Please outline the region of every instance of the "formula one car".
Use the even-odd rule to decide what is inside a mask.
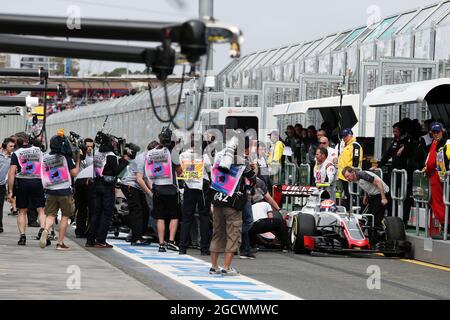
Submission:
[[[325,185],[318,188],[310,187],[278,186],[278,197],[295,198],[299,209],[289,213],[287,219],[292,249],[296,254],[309,254],[313,252],[342,253],[382,253],[387,257],[403,257],[408,256],[411,250],[411,244],[406,239],[405,229],[402,219],[395,217],[386,217],[383,222],[383,228],[374,228],[374,216],[369,214],[357,214],[347,211],[345,207],[338,206],[330,198],[329,194],[325,190]]]

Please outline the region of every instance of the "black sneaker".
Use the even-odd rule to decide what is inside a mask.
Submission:
[[[178,252],[180,250],[178,246],[176,246],[175,242],[171,241],[170,240],[168,244],[167,242],[167,249],[169,250]]]
[[[95,242],[91,241],[87,241],[85,245],[85,247],[90,248],[96,247],[95,246]]]
[[[17,216],[18,214],[18,210],[12,210],[11,208],[11,212],[7,215],[12,216]]]
[[[179,255],[187,255],[187,250],[183,249],[180,249],[179,251]]]
[[[210,251],[206,250],[205,251],[201,251],[201,256],[210,256]]]
[[[139,240],[135,240],[131,241],[131,246],[149,246],[151,243],[143,239],[137,239]]]
[[[26,237],[25,235],[21,235],[19,240],[18,243],[19,246],[25,246],[26,244]]]
[[[244,253],[240,254],[240,259],[245,259],[252,260],[256,259],[256,256],[252,253]]]
[[[166,245],[164,244],[160,244],[158,252],[163,253],[167,252],[166,247]]]
[[[40,226],[40,224],[36,221],[33,222],[28,224],[29,227],[35,228],[39,228]]]
[[[3,233],[4,231],[3,226],[0,226],[0,233]]]

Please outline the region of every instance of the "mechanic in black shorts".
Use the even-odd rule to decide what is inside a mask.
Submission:
[[[159,252],[166,252],[168,249],[174,251],[179,251],[178,247],[175,243],[175,237],[177,232],[179,221],[181,217],[181,203],[179,190],[176,176],[181,174],[181,166],[173,164],[171,150],[173,149],[172,142],[172,131],[165,127],[159,136],[160,145],[147,153],[144,166],[144,170],[146,177],[152,181],[153,203],[152,217],[156,220],[159,242],[160,243]],[[165,243],[165,225],[166,221],[170,221],[169,228],[169,242]],[[176,159],[175,163],[180,163]]]
[[[27,211],[29,206],[37,209],[38,217],[41,228],[39,238],[44,226],[46,217],[44,212],[45,202],[44,190],[42,185],[40,172],[43,155],[40,148],[29,145],[29,138],[26,133],[22,132],[17,134],[16,133],[18,149],[11,155],[11,165],[8,174],[8,201],[12,202],[14,195],[16,198],[16,203],[19,210],[18,218],[18,227],[20,234],[20,238],[17,244],[22,246],[26,245],[26,236],[25,234],[27,222]]]

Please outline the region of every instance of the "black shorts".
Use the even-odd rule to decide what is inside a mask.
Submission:
[[[178,195],[153,195],[153,204],[152,217],[157,220],[164,220],[181,219],[181,202]]]
[[[16,179],[16,184],[13,192],[16,199],[16,204],[18,209],[29,209],[45,208],[45,199],[44,190],[40,179]]]

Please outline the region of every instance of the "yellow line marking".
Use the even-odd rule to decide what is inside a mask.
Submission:
[[[401,261],[414,264],[423,266],[443,271],[450,272],[450,268],[442,266],[432,264],[419,261],[415,260],[404,259],[400,259],[400,261]]]

